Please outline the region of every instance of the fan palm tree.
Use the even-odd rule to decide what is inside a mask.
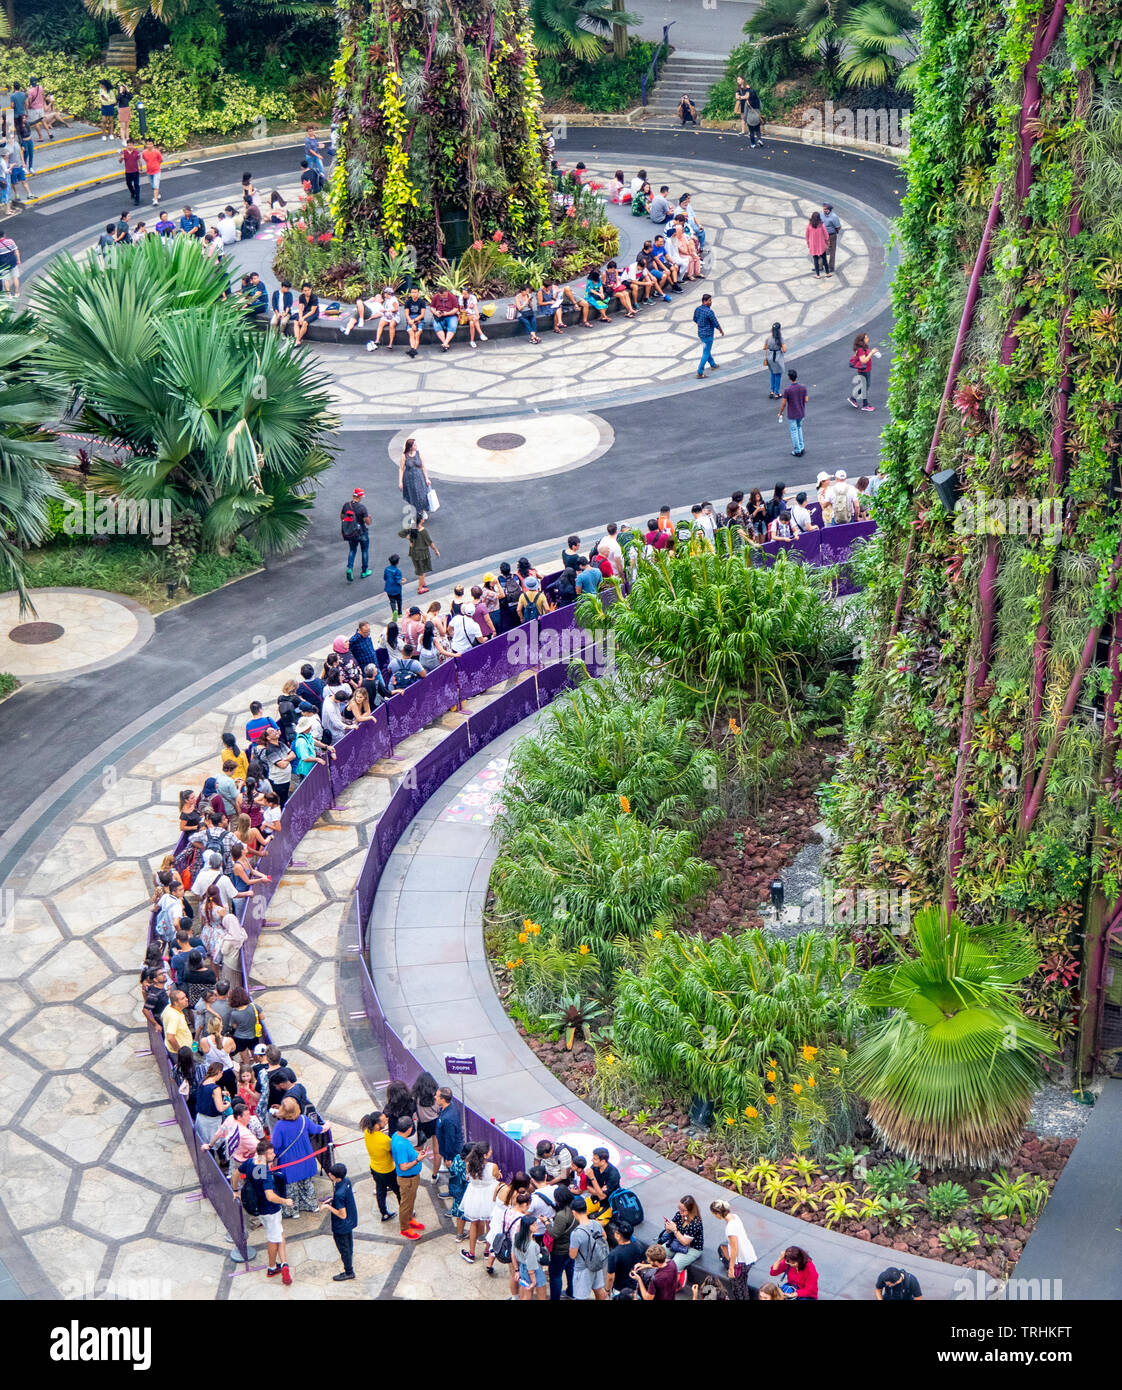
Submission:
[[[96,461],[91,475],[97,484],[137,499],[170,499],[174,515],[193,514],[201,521],[204,545],[226,551],[241,534],[267,553],[297,546],[308,524],[316,479],[331,463],[326,438],[331,425],[327,379],[313,369],[307,351],[248,326],[239,300],[224,297],[225,274],[187,237],[167,246],[154,236],[79,264],[68,256],[57,259],[37,287],[36,309],[50,339],[43,355],[48,365],[75,388],[84,425],[114,447],[115,459]]]
[[[556,56],[564,54],[587,60],[596,59],[604,53],[604,40],[612,35],[613,26],[634,26],[641,22],[641,16],[631,12],[613,9],[612,0],[530,0],[530,12],[534,27],[535,46],[540,52]]]
[[[868,3],[854,10],[841,31],[847,46],[840,73],[849,84],[857,86],[893,85],[907,91],[914,84],[919,56],[918,39],[919,19],[908,4]],[[901,62],[901,50],[906,58]]]
[[[131,36],[148,14],[168,27],[200,10],[211,7],[207,0],[153,0],[84,0],[85,7],[94,17],[106,21],[117,21],[124,32]],[[253,9],[298,18],[318,18],[332,12],[332,5],[325,3],[316,3],[312,0],[254,0]],[[222,8],[248,10],[250,5],[232,3]]]
[[[895,1011],[863,1038],[852,1060],[851,1080],[869,1105],[869,1119],[887,1146],[926,1166],[979,1167],[1008,1159],[1019,1145],[1042,1074],[1041,1058],[1055,1051],[1048,1033],[1028,1020],[1018,1003],[1019,983],[1038,966],[1038,956],[1027,940],[1011,927],[972,927],[939,909],[925,909],[914,916],[909,943],[897,945],[898,961],[868,971],[857,992],[859,1003]]]
[[[41,543],[48,535],[48,501],[63,494],[48,470],[66,460],[53,435],[43,428],[42,422],[56,417],[62,407],[63,395],[42,371],[40,356],[44,341],[29,313],[0,310],[0,578],[4,587],[18,590],[21,614],[34,611],[25,584],[22,550]]]

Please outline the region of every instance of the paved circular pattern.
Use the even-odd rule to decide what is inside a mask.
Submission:
[[[527,416],[498,421],[504,428],[480,436],[478,423],[415,425],[398,433],[389,441],[388,452],[395,468],[399,463],[406,438],[415,438],[429,476],[435,480],[478,482],[519,481],[575,469],[600,457],[611,448],[615,433],[600,416],[573,413],[560,416]]]
[[[153,618],[141,605],[128,598],[96,590],[62,587],[31,590],[30,595],[35,610],[33,614],[20,614],[18,597],[14,592],[0,596],[0,669],[25,683],[76,674],[113,664],[140,648],[154,632]]]
[[[477,447],[488,452],[508,451],[517,448],[526,443],[525,436],[514,433],[493,433],[481,437],[476,441]]]
[[[48,622],[27,622],[12,628],[7,635],[9,641],[24,645],[40,645],[53,642],[65,634],[65,628],[59,624]]]

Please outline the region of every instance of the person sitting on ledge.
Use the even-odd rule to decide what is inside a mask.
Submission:
[[[355,313],[342,328],[341,335],[348,336],[356,326],[362,327],[367,317],[374,321],[380,318],[383,302],[382,296],[377,290],[372,288],[367,296],[360,295],[355,301]]]
[[[589,307],[597,309],[600,321],[611,322],[608,314],[609,296],[601,276],[599,269],[593,268],[587,275],[584,299],[580,305],[583,325],[590,326]]]
[[[627,285],[620,273],[615,260],[610,260],[607,265],[604,277],[605,287],[609,298],[614,295],[619,301],[625,311],[626,317],[632,318],[636,316],[633,302]]]
[[[576,308],[578,303],[570,287],[551,281],[540,288],[537,293],[538,304],[541,314],[551,314],[553,318],[553,332],[564,333],[563,314],[566,300]]]

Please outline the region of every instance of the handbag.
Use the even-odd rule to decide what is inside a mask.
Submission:
[[[439,510],[440,502],[435,488],[429,487],[427,497],[428,505],[427,510],[431,515]]]

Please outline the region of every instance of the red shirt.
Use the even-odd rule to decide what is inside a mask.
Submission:
[[[597,563],[600,569],[601,573],[604,577],[612,577],[616,574],[609,557],[603,556],[598,558]]]
[[[792,1285],[797,1290],[797,1299],[818,1299],[818,1274],[813,1262],[808,1259],[805,1269],[801,1271],[783,1261],[779,1261],[771,1267],[770,1273],[779,1278],[781,1283]]]
[[[671,1260],[667,1260],[654,1274],[648,1287],[653,1294],[655,1301],[674,1301],[676,1296],[679,1272]]]
[[[163,159],[162,152],[156,147],[142,149],[141,153],[145,166],[146,171],[149,175],[159,172],[161,168]]]
[[[122,151],[122,157],[126,173],[137,173],[139,170],[140,158],[140,151],[131,146],[126,146]]]

